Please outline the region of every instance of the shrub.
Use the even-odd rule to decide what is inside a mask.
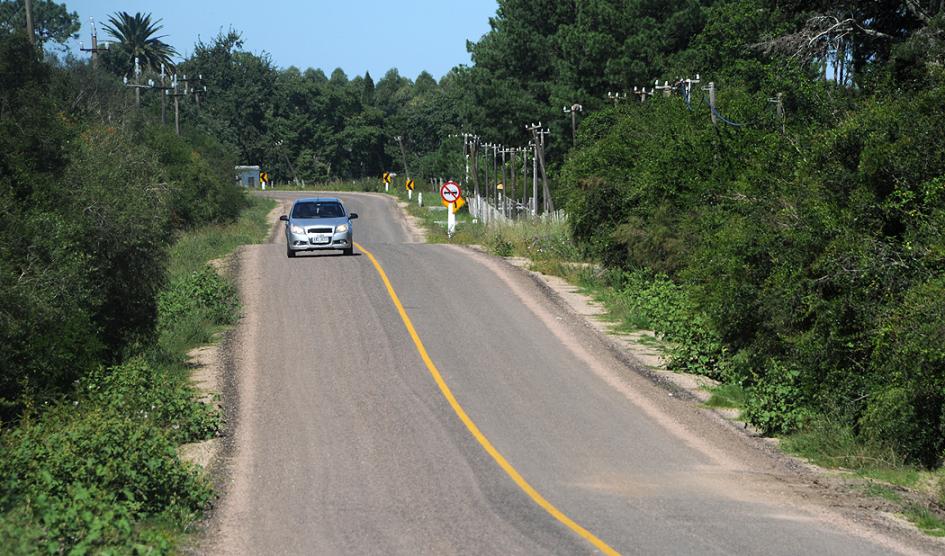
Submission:
[[[202,269],[174,280],[159,296],[160,327],[165,330],[191,315],[196,315],[214,324],[220,325],[234,323],[239,314],[238,297],[233,286],[219,275],[209,264]]]
[[[171,370],[162,368],[150,363],[143,357],[136,356],[120,365],[106,369],[101,368],[83,379],[78,390],[88,403],[123,414],[137,416],[162,429],[169,439],[176,444],[193,442],[213,437],[220,429],[222,416],[214,407],[195,401],[196,391]]]
[[[81,402],[57,407],[47,412],[37,422],[23,425],[4,434],[1,439],[0,476],[4,477],[0,494],[0,538],[22,537],[48,553],[95,550],[108,547],[129,553],[136,544],[145,543],[154,548],[167,550],[166,542],[131,524],[136,521],[161,515],[183,517],[203,509],[210,501],[210,489],[193,468],[179,461],[175,445],[162,430],[142,414],[128,414],[108,408],[83,409]]]
[[[798,430],[811,416],[806,404],[805,393],[801,387],[801,372],[791,368],[776,360],[771,360],[762,375],[755,378],[754,384],[749,388],[747,403],[743,414],[749,422],[758,427],[766,434],[789,433]]]

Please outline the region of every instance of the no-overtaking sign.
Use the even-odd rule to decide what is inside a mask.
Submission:
[[[461,189],[459,185],[451,180],[443,184],[440,190],[440,194],[443,200],[448,203],[455,203],[461,196]]]

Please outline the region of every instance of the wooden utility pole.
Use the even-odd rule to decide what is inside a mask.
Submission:
[[[91,60],[93,68],[97,68],[97,60],[99,52],[107,51],[109,47],[109,43],[107,41],[104,43],[104,47],[98,47],[97,30],[95,23],[94,18],[90,17],[91,31],[91,48],[86,49],[80,41],[80,51],[89,52],[91,56]]]
[[[583,112],[583,106],[577,103],[575,103],[570,106],[570,108],[566,106],[563,110],[565,114],[570,113],[571,117],[572,136],[572,140],[573,146],[576,146],[576,114],[579,112]]]
[[[642,103],[644,103],[649,96],[654,96],[655,92],[654,88],[647,92],[646,86],[639,90],[635,85],[634,89],[633,94],[640,97]]]
[[[549,130],[543,128],[541,122],[526,127],[526,129],[532,132],[534,141],[537,161],[542,173],[543,191],[543,210],[545,213],[554,211],[554,207],[547,181],[547,174],[544,156],[545,136],[551,133]],[[537,189],[537,179],[535,185]]]
[[[31,0],[25,0],[26,22],[26,30],[30,43],[35,45],[35,38],[33,29],[32,12],[32,4]]]
[[[409,180],[410,174],[407,164],[407,160],[402,136],[399,135],[394,138],[398,141],[402,156],[403,166],[405,174],[405,180]]]
[[[175,129],[178,136],[180,135],[179,98],[188,94],[185,92],[180,92],[179,87],[179,82],[175,73],[171,79],[171,84],[169,88],[165,90],[165,95],[173,97],[174,101],[175,121]]]
[[[134,82],[129,82],[127,75],[124,78],[124,83],[126,87],[132,88],[135,90],[136,108],[140,108],[140,93],[141,89],[149,88],[153,88],[154,84],[153,80],[149,80],[147,84],[141,84],[140,79],[142,73],[138,57],[135,57],[134,62]]]
[[[659,80],[655,81],[654,91],[657,90],[661,91],[665,97],[671,96],[673,91],[674,87],[669,84],[668,81],[664,81],[664,84],[662,85],[659,84]]]

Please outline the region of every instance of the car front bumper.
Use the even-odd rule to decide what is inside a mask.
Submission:
[[[318,242],[316,238],[317,234],[307,234],[309,233],[296,234],[289,231],[286,235],[288,248],[293,251],[337,250],[349,249],[353,247],[352,233],[348,231],[349,232],[335,233],[331,235],[330,241],[324,242]]]

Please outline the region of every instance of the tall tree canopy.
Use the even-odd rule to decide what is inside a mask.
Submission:
[[[172,59],[177,53],[175,49],[161,40],[165,35],[156,35],[162,29],[161,20],[152,21],[151,14],[119,12],[109,17],[109,21],[105,26],[106,31],[117,43],[108,55],[109,65],[119,74],[129,74],[134,70],[136,58],[143,70],[159,71],[162,65],[173,67]]]
[[[79,18],[77,12],[69,12],[65,5],[51,0],[33,0],[32,5],[32,21],[36,40],[41,44],[49,42],[63,44],[71,38],[77,38],[80,27]],[[0,5],[0,31],[7,33],[26,29],[26,9],[25,0],[1,0]]]

